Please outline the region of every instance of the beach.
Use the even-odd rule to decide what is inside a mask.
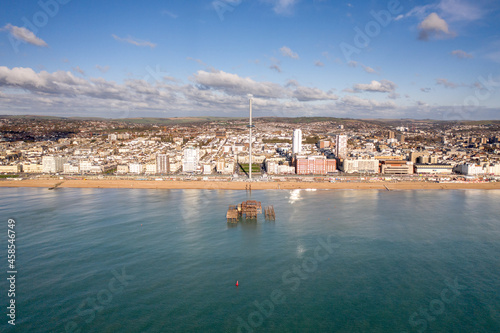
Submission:
[[[22,180],[4,180],[0,181],[0,187],[42,187],[51,188],[55,186],[59,188],[126,188],[149,189],[200,189],[255,190],[278,189],[290,190],[293,189],[367,189],[390,190],[408,190],[447,189],[451,190],[462,189],[482,189],[487,190],[500,189],[500,182],[493,182],[477,183],[471,182],[465,183],[444,183],[422,182],[415,181],[411,182],[331,182],[301,182],[291,181],[269,182],[221,181],[175,181],[123,180],[74,180],[42,179],[38,180],[32,179],[26,179]]]

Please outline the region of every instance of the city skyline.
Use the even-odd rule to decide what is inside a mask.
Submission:
[[[188,4],[181,1],[150,1],[146,5],[129,1],[103,3],[94,1],[44,0],[3,5],[0,14],[0,113],[120,118],[129,117],[246,116],[247,112],[247,94],[253,94],[254,115],[283,117],[322,116],[359,118],[500,119],[500,45],[498,16],[500,4],[489,0],[476,1],[456,0],[423,1],[345,2],[332,4],[326,1],[272,0],[248,1],[235,0],[193,1]]]

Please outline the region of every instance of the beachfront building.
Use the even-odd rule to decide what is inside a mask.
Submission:
[[[345,159],[347,156],[347,135],[337,135],[336,138],[335,157],[338,159]]]
[[[232,159],[228,159],[222,158],[216,161],[216,171],[217,173],[228,174],[233,174],[234,172],[235,164],[233,160]]]
[[[63,166],[63,173],[68,174],[78,174],[79,172],[79,166],[75,165],[73,165],[70,163],[64,163]]]
[[[22,165],[18,164],[16,165],[0,165],[0,173],[18,173],[22,171]]]
[[[157,154],[156,157],[156,173],[161,174],[166,174],[170,172],[170,167],[169,156],[165,154]]]
[[[468,176],[491,175],[500,175],[500,164],[492,164],[484,163],[480,165],[473,163],[463,163],[465,164],[456,165],[453,170],[454,172]]]
[[[380,172],[383,174],[413,174],[414,168],[413,163],[408,161],[398,160],[383,160],[385,161],[381,161]]]
[[[58,156],[43,156],[42,159],[42,169],[43,173],[55,173],[62,172],[63,170],[63,165],[66,161],[66,159],[62,157]]]
[[[90,173],[92,168],[92,163],[89,161],[80,161],[79,166],[80,172],[83,173]]]
[[[182,172],[196,172],[198,168],[199,160],[199,148],[189,147],[183,150]]]
[[[456,165],[453,170],[457,173],[468,176],[472,176],[483,175],[485,172],[483,166],[474,164],[475,163],[463,163],[465,164]]]
[[[129,167],[129,173],[139,174],[143,173],[143,165],[140,163],[131,163],[127,166]]]
[[[358,158],[360,159],[344,159],[342,165],[341,170],[346,173],[379,173],[379,161],[376,159],[364,159]]]
[[[40,164],[23,164],[23,172],[26,173],[42,173],[43,171],[43,166]]]
[[[500,175],[500,164],[491,164],[486,166],[486,174],[491,175]]]
[[[207,175],[212,173],[212,166],[209,164],[203,164],[202,167],[202,173],[205,175]]]
[[[453,169],[453,166],[449,164],[415,164],[415,173],[418,174],[451,174]]]
[[[296,174],[300,174],[304,175],[307,174],[311,174],[324,175],[328,173],[332,173],[336,171],[336,160],[332,159],[328,159],[324,156],[309,156],[307,157],[298,157],[295,161],[296,170]]]
[[[149,163],[144,166],[144,170],[146,174],[156,174],[157,172],[157,167],[156,163]]]
[[[296,129],[293,131],[292,144],[292,153],[295,154],[300,154],[302,150],[302,132],[300,129]]]
[[[117,173],[120,174],[125,174],[129,173],[129,166],[127,165],[118,165],[117,168]]]
[[[269,174],[295,174],[296,172],[296,167],[294,166],[290,166],[288,162],[284,159],[266,159],[265,164],[266,172]]]

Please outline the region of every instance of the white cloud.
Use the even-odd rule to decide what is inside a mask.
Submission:
[[[344,104],[359,107],[378,108],[376,107],[395,108],[396,104],[392,101],[379,101],[372,99],[364,99],[357,96],[347,95],[342,98],[341,102]]]
[[[282,70],[279,64],[273,64],[268,67],[273,70],[274,70],[279,73],[283,72],[282,71]]]
[[[199,85],[202,90],[210,90],[223,92],[228,95],[244,96],[251,94],[258,98],[285,99],[293,98],[301,102],[325,100],[334,100],[338,98],[332,91],[326,92],[318,88],[313,88],[301,86],[297,80],[289,80],[285,87],[271,82],[258,82],[248,78],[243,78],[235,74],[218,71],[207,72],[205,71],[199,71],[193,76],[192,80]]]
[[[178,15],[171,12],[167,10],[163,10],[161,13],[162,15],[166,15],[172,18],[173,19],[179,18],[178,17]]]
[[[400,94],[393,91],[394,92],[389,93],[389,95],[387,97],[391,99],[398,99],[400,98]]]
[[[480,19],[484,16],[485,12],[476,2],[464,0],[442,0],[437,3],[420,6],[416,6],[407,13],[403,15],[398,15],[395,19],[396,21],[410,17],[416,17],[421,20],[432,12],[439,12],[443,18],[450,22],[461,21],[475,21]]]
[[[284,45],[281,49],[280,47],[281,54],[284,56],[289,57],[293,59],[299,59],[299,55],[295,52],[292,51],[289,47],[285,46]]]
[[[202,66],[207,67],[208,67],[208,65],[200,59],[198,59],[190,57],[185,58],[190,61],[193,61],[197,63]]]
[[[318,60],[317,59],[314,63],[315,66],[320,67],[324,67],[325,65],[322,61]]]
[[[347,65],[350,67],[354,67],[353,68],[357,67],[358,63],[356,61],[350,60]]]
[[[426,17],[418,26],[419,30],[419,40],[427,40],[431,37],[450,37],[454,36],[454,33],[450,32],[447,22],[438,15],[437,13],[433,12]]]
[[[436,80],[436,84],[441,85],[445,86],[443,87],[454,89],[462,85],[446,80],[448,79],[443,78],[439,78],[437,79]]]
[[[85,71],[78,66],[74,67],[73,66],[72,70],[79,73],[83,75],[85,75]]]
[[[1,30],[5,30],[9,32],[15,38],[24,42],[34,45],[44,47],[48,47],[48,44],[43,40],[39,38],[31,31],[26,28],[14,26],[10,24],[6,24]]]
[[[482,18],[484,14],[484,10],[480,8],[476,2],[460,0],[441,0],[437,7],[449,21],[474,21],[478,20]]]
[[[422,6],[417,6],[410,10],[408,13],[399,15],[394,20],[398,21],[402,19],[415,16],[416,17],[420,19],[423,19],[431,9],[435,9],[435,5],[426,5]]]
[[[272,4],[274,12],[277,14],[282,15],[291,15],[295,6],[299,1],[300,0],[264,0],[265,2],[270,3]]]
[[[298,86],[293,93],[293,97],[302,102],[305,101],[329,100],[334,100],[338,99],[338,96],[334,94],[330,91],[325,93],[323,90],[317,88],[313,88]]]
[[[104,66],[96,65],[95,67],[102,73],[106,73],[110,68],[110,66]]]
[[[374,69],[368,66],[362,65],[363,68],[365,72],[370,73],[377,73]]]
[[[357,91],[378,92],[393,92],[396,88],[397,87],[395,83],[391,81],[387,80],[376,81],[374,80],[370,82],[372,83],[366,84],[358,84],[354,85],[354,90]]]
[[[193,84],[183,84],[176,80],[155,81],[151,83],[145,80],[127,80],[121,84],[101,78],[82,78],[74,76],[71,72],[59,71],[51,73],[45,71],[37,72],[30,68],[8,68],[0,65],[0,87],[2,94],[0,101],[0,111],[10,110],[14,107],[29,110],[45,110],[52,114],[56,108],[65,112],[69,109],[72,113],[100,112],[108,116],[114,116],[114,112],[121,110],[128,114],[132,110],[143,112],[173,112],[180,113],[195,110],[209,112],[213,111],[233,113],[246,108],[246,97],[248,93],[253,94],[261,112],[286,112],[290,114],[313,113],[322,110],[331,110],[331,105],[326,109],[325,103],[306,103],[310,101],[332,101],[338,98],[332,91],[326,92],[316,87],[303,87],[296,81],[290,82],[285,86],[270,82],[259,82],[249,78],[243,78],[235,74],[218,71],[197,71],[192,78]]]
[[[193,76],[192,80],[202,87],[202,88],[218,90],[226,93],[232,95],[246,96],[248,93],[258,97],[279,98],[286,96],[284,88],[277,84],[269,82],[257,82],[249,78],[242,78],[235,74],[229,73],[222,71],[215,71],[209,72],[200,70]]]
[[[472,59],[473,57],[472,55],[462,50],[454,50],[450,53],[453,55],[457,57],[457,58],[464,59]]]
[[[185,84],[173,77],[161,81],[129,80],[119,83],[101,78],[90,78],[78,77],[67,71],[48,72],[44,71],[36,72],[30,68],[9,68],[0,65],[0,111],[4,114],[38,114],[71,116],[75,115],[84,116],[88,115],[106,117],[147,116],[163,117],[180,116],[219,115],[236,116],[247,115],[247,93],[254,93],[255,114],[261,116],[312,116],[323,115],[358,118],[368,117],[403,118],[426,118],[449,117],[454,106],[431,106],[425,109],[419,109],[415,106],[397,106],[394,100],[365,99],[358,96],[345,96],[339,100],[332,90],[326,91],[313,87],[304,87],[297,81],[288,81],[285,85],[269,82],[261,82],[234,74],[214,70],[210,72],[200,71],[193,74],[191,83]],[[480,108],[466,117],[469,119],[498,119],[499,109]]]
[[[140,46],[146,46],[151,48],[155,48],[157,45],[157,44],[147,41],[136,39],[132,37],[122,38],[114,34],[112,34],[112,36],[115,40],[128,43],[133,45]]]

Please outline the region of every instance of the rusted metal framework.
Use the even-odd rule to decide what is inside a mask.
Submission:
[[[237,205],[233,205],[229,206],[226,216],[228,222],[233,223],[237,223],[244,216],[245,220],[253,219],[257,219],[258,214],[262,214],[262,207],[261,202],[253,200],[247,200]],[[268,206],[270,207],[265,207],[265,218],[268,220],[275,220],[275,215],[273,206]]]
[[[274,208],[272,205],[270,206],[265,207],[264,211],[265,217],[266,220],[270,220],[274,221],[275,219],[275,213]]]
[[[239,213],[237,206],[233,205],[229,206],[226,216],[228,223],[237,223],[238,220],[240,216]]]

